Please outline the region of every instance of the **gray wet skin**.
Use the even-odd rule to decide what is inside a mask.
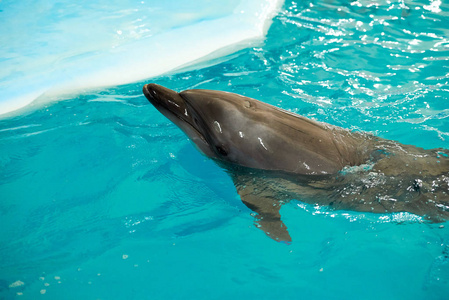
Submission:
[[[253,99],[232,93],[208,90],[187,90],[179,93],[156,84],[148,84],[143,87],[144,95],[161,113],[182,129],[202,153],[213,159],[220,165],[229,170],[242,201],[257,214],[256,225],[272,238],[278,241],[290,242],[291,238],[279,214],[279,209],[285,202],[294,199],[314,204],[327,205],[332,209],[344,209],[380,213],[406,211],[420,215],[434,221],[441,221],[449,219],[448,183],[449,161],[448,151],[444,149],[427,150],[383,139],[367,134],[354,132],[327,124],[317,122]]]

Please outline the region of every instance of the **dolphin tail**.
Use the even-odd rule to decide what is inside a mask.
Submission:
[[[269,237],[278,242],[291,243],[292,240],[285,224],[283,223],[279,212],[283,202],[278,200],[275,196],[275,192],[261,182],[262,179],[255,180],[255,178],[249,178],[245,176],[233,176],[234,183],[242,201],[245,205],[257,214],[255,217],[255,226],[264,231]]]

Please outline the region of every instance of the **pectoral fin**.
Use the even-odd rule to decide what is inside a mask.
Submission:
[[[267,186],[260,184],[259,180],[252,179],[248,180],[244,180],[236,177],[234,180],[235,185],[243,203],[258,215],[255,218],[255,225],[266,233],[271,238],[277,241],[282,242],[290,243],[291,239],[286,226],[282,221],[279,211],[283,203],[274,197],[274,192]],[[259,184],[255,185],[257,181]]]

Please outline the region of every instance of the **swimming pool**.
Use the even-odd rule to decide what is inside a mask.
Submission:
[[[293,201],[283,206],[281,214],[293,240],[290,245],[274,242],[254,226],[251,211],[241,203],[231,180],[225,172],[198,152],[179,129],[153,108],[141,93],[142,85],[150,81],[181,91],[190,88],[217,89],[246,95],[314,119],[354,130],[368,131],[382,137],[425,148],[449,148],[448,98],[449,64],[449,29],[445,21],[449,15],[449,6],[439,1],[394,2],[390,1],[286,1],[270,28],[264,42],[178,72],[135,83],[94,90],[41,105],[0,120],[0,235],[0,294],[2,298],[46,299],[225,299],[230,298],[293,299],[444,299],[449,293],[449,225],[425,223],[420,217],[405,213],[379,215],[346,211],[331,211],[326,208]]]

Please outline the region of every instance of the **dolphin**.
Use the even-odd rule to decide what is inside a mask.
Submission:
[[[256,213],[255,225],[276,241],[291,243],[291,237],[279,213],[281,206],[292,199],[312,204],[327,206],[333,210],[350,210],[375,213],[408,212],[421,216],[433,222],[442,222],[449,219],[449,151],[441,148],[428,150],[386,139],[362,132],[357,132],[312,120],[257,100],[229,92],[195,89],[178,92],[150,82],[143,87],[143,93],[151,104],[185,133],[201,152],[227,171],[234,183],[242,202]]]

